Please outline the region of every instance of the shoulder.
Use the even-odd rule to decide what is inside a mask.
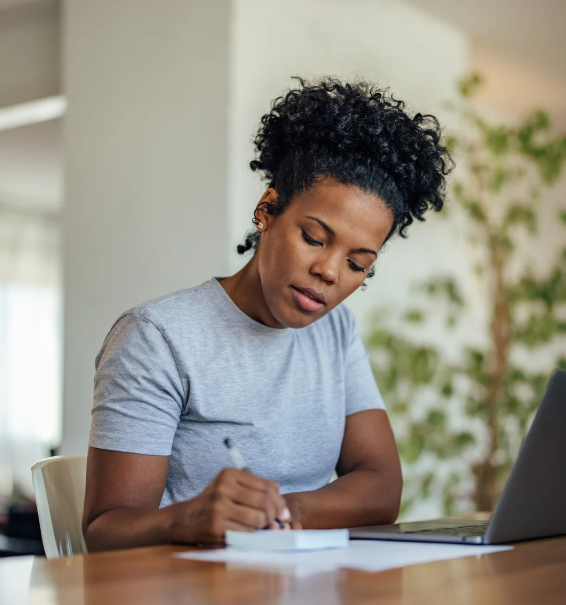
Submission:
[[[186,313],[197,314],[202,307],[202,303],[210,297],[213,291],[213,284],[211,279],[197,286],[176,291],[157,298],[152,299],[125,311],[118,317],[117,322],[126,317],[130,317],[142,319],[154,324],[158,327],[164,324],[181,321],[186,317]]]
[[[149,300],[125,311],[115,320],[110,329],[109,334],[117,330],[133,329],[151,332],[155,330],[164,335],[170,332],[174,332],[182,326],[187,324],[187,316],[199,323],[199,315],[205,313],[208,305],[202,303],[211,298],[214,289],[214,285],[212,279],[197,286],[173,292],[163,296]]]
[[[198,309],[204,299],[209,298],[214,289],[213,280],[211,279],[197,286],[181,290],[150,300],[135,307],[125,312],[126,314],[130,314],[142,317],[150,320],[154,320],[164,319],[171,316],[176,317],[179,312],[189,309]]]

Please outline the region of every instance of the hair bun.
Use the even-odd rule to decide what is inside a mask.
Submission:
[[[295,194],[310,187],[319,176],[328,176],[342,183],[356,186],[379,195],[395,215],[394,227],[404,236],[404,229],[416,219],[423,220],[424,212],[430,207],[439,211],[444,204],[445,177],[453,167],[452,160],[441,140],[441,129],[435,116],[417,113],[412,117],[406,112],[404,102],[394,98],[387,89],[381,89],[363,79],[346,84],[333,77],[324,78],[312,83],[296,76],[299,86],[274,100],[270,112],[261,118],[261,125],[254,140],[256,157],[250,164],[251,169],[262,173],[262,177],[277,189],[281,203],[273,212],[282,213]],[[255,239],[250,246],[258,245]]]

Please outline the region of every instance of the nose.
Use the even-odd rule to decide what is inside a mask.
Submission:
[[[319,259],[311,266],[311,274],[318,277],[327,283],[330,284],[336,283],[339,275],[339,270],[338,259],[332,255],[328,255]]]

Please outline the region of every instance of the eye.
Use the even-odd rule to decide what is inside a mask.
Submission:
[[[322,246],[322,243],[315,240],[308,235],[305,230],[301,230],[304,240],[311,245],[316,246]]]
[[[365,272],[365,269],[356,264],[352,261],[348,261],[352,270],[356,271],[357,272]]]

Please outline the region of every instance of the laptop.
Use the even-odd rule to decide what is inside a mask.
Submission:
[[[351,539],[371,539],[405,541],[466,543],[473,544],[499,544],[566,534],[566,371],[556,371],[552,376],[501,496],[489,521],[468,521],[461,519],[444,519],[355,528],[349,530]]]

